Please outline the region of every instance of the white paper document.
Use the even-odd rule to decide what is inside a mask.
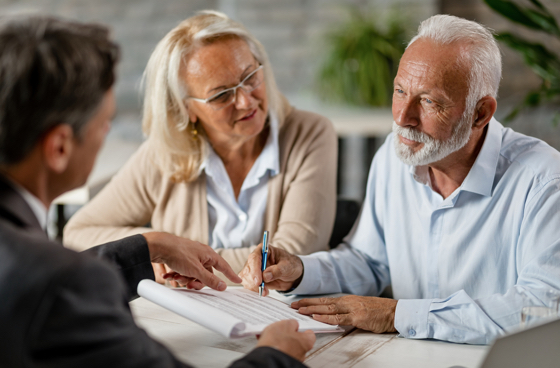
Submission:
[[[175,289],[170,289],[151,280],[142,280],[138,286],[138,294],[143,297],[165,308],[224,336],[231,338],[260,334],[269,324],[286,319],[296,319],[299,324],[299,331],[311,330],[315,332],[338,332],[343,331],[340,327],[316,321],[308,316],[302,315],[283,302],[269,297],[259,297],[257,293],[242,289],[228,289],[222,292],[213,290],[208,288],[198,291],[179,288]]]

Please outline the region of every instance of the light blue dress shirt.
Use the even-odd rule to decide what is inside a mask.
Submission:
[[[370,171],[366,197],[360,216],[344,243],[332,251],[303,256],[304,274],[302,282],[292,293],[299,294],[335,293],[340,292],[363,295],[378,295],[390,284],[395,298],[399,300],[396,308],[395,327],[402,336],[412,338],[431,338],[463,343],[486,344],[505,332],[519,326],[522,307],[528,305],[545,305],[547,290],[560,290],[560,153],[541,141],[515,132],[493,119],[489,124],[483,146],[473,166],[461,186],[445,200],[431,189],[427,167],[411,167],[401,162],[395,154],[394,135],[390,135],[373,160]]]
[[[278,120],[271,116],[269,136],[261,153],[253,165],[242,185],[239,196],[236,200],[231,182],[220,157],[209,146],[209,153],[202,166],[207,178],[206,182],[209,224],[209,244],[213,249],[222,248],[232,248],[247,247],[261,243],[268,193],[268,186],[269,178],[279,173]]]

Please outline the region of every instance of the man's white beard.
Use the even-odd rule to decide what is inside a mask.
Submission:
[[[418,131],[413,128],[405,128],[400,126],[393,122],[394,143],[398,158],[406,164],[413,166],[421,166],[430,164],[439,161],[462,148],[466,145],[470,137],[472,131],[471,126],[471,118],[472,114],[468,114],[465,112],[456,126],[454,127],[451,138],[445,141],[435,139],[422,132]],[[400,141],[398,134],[404,138],[418,142],[424,143],[423,147],[419,150],[415,152],[408,146]]]

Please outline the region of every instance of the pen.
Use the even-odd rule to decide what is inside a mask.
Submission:
[[[268,231],[264,231],[263,237],[262,254],[262,272],[264,273],[265,269],[266,269],[267,258],[268,248],[268,237],[269,233]],[[264,279],[262,279],[261,285],[259,288],[259,297],[262,297],[262,294],[265,286]]]

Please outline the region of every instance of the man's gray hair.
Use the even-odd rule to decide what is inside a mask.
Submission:
[[[502,70],[502,64],[500,51],[492,31],[479,23],[450,15],[435,15],[424,21],[419,25],[418,34],[409,42],[408,47],[418,39],[425,38],[444,45],[455,43],[463,43],[466,47],[466,52],[461,56],[470,68],[469,79],[469,91],[466,101],[466,111],[473,111],[478,101],[485,96],[497,98]]]

